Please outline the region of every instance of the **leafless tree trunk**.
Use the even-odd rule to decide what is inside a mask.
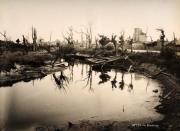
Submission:
[[[98,38],[95,37],[95,41],[96,47],[95,47],[97,50],[98,46]]]
[[[156,30],[161,32],[160,38],[161,46],[161,51],[164,51],[164,47],[165,39],[165,34],[163,29],[158,29]]]
[[[7,41],[8,40],[7,36],[7,32],[5,31],[2,33],[1,31],[0,34],[4,37],[4,41]]]
[[[133,51],[133,38],[132,38],[129,36],[128,42],[130,46],[131,50],[131,54]]]
[[[124,31],[119,38],[119,42],[121,47],[122,53],[123,55],[124,53],[124,43],[125,45],[124,36]]]
[[[82,28],[80,34],[81,32],[81,45],[83,48],[84,44],[84,34],[82,30]]]
[[[69,26],[68,31],[66,34],[68,35],[66,36],[63,34],[64,39],[68,42],[68,45],[74,46],[73,32],[73,28],[71,26],[70,28]]]
[[[115,50],[115,54],[117,57],[117,43],[116,38],[117,36],[116,35],[112,35],[111,42],[113,43]]]
[[[33,51],[36,51],[37,47],[37,32],[36,28],[32,27],[32,33],[33,47]]]
[[[174,32],[173,33],[173,46],[175,50],[176,42],[177,40]]]
[[[87,48],[91,48],[92,42],[92,24],[91,26],[90,23],[88,28],[86,28],[86,34],[85,32],[86,40],[86,48],[89,47]]]

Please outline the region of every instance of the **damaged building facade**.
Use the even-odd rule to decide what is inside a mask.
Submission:
[[[141,43],[146,42],[147,38],[146,33],[143,32],[141,28],[134,28],[134,32],[133,37],[134,42]]]

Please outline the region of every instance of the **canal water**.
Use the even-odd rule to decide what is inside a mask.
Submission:
[[[159,96],[161,93],[160,84],[155,80],[150,79],[142,75],[134,73],[121,72],[120,70],[100,71],[101,72],[93,71],[91,66],[86,64],[76,64],[69,67],[62,72],[57,72],[54,74],[50,74],[43,78],[27,82],[20,82],[15,84],[11,87],[0,87],[0,127],[10,131],[29,131],[34,130],[34,127],[41,125],[58,125],[65,124],[69,121],[73,123],[83,120],[102,121],[100,120],[125,121],[153,121],[162,118],[161,114],[157,113],[154,108],[159,104]],[[154,94],[153,90],[158,90],[158,92]]]

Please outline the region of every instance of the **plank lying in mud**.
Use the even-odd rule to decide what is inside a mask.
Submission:
[[[93,64],[106,64],[120,60],[123,60],[125,58],[123,57],[120,56],[116,57],[108,57],[94,58],[88,58],[85,60]]]

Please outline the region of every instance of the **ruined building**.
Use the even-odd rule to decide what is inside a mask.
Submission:
[[[134,31],[133,38],[134,42],[145,42],[147,39],[146,33],[143,32],[141,28],[135,28]]]

